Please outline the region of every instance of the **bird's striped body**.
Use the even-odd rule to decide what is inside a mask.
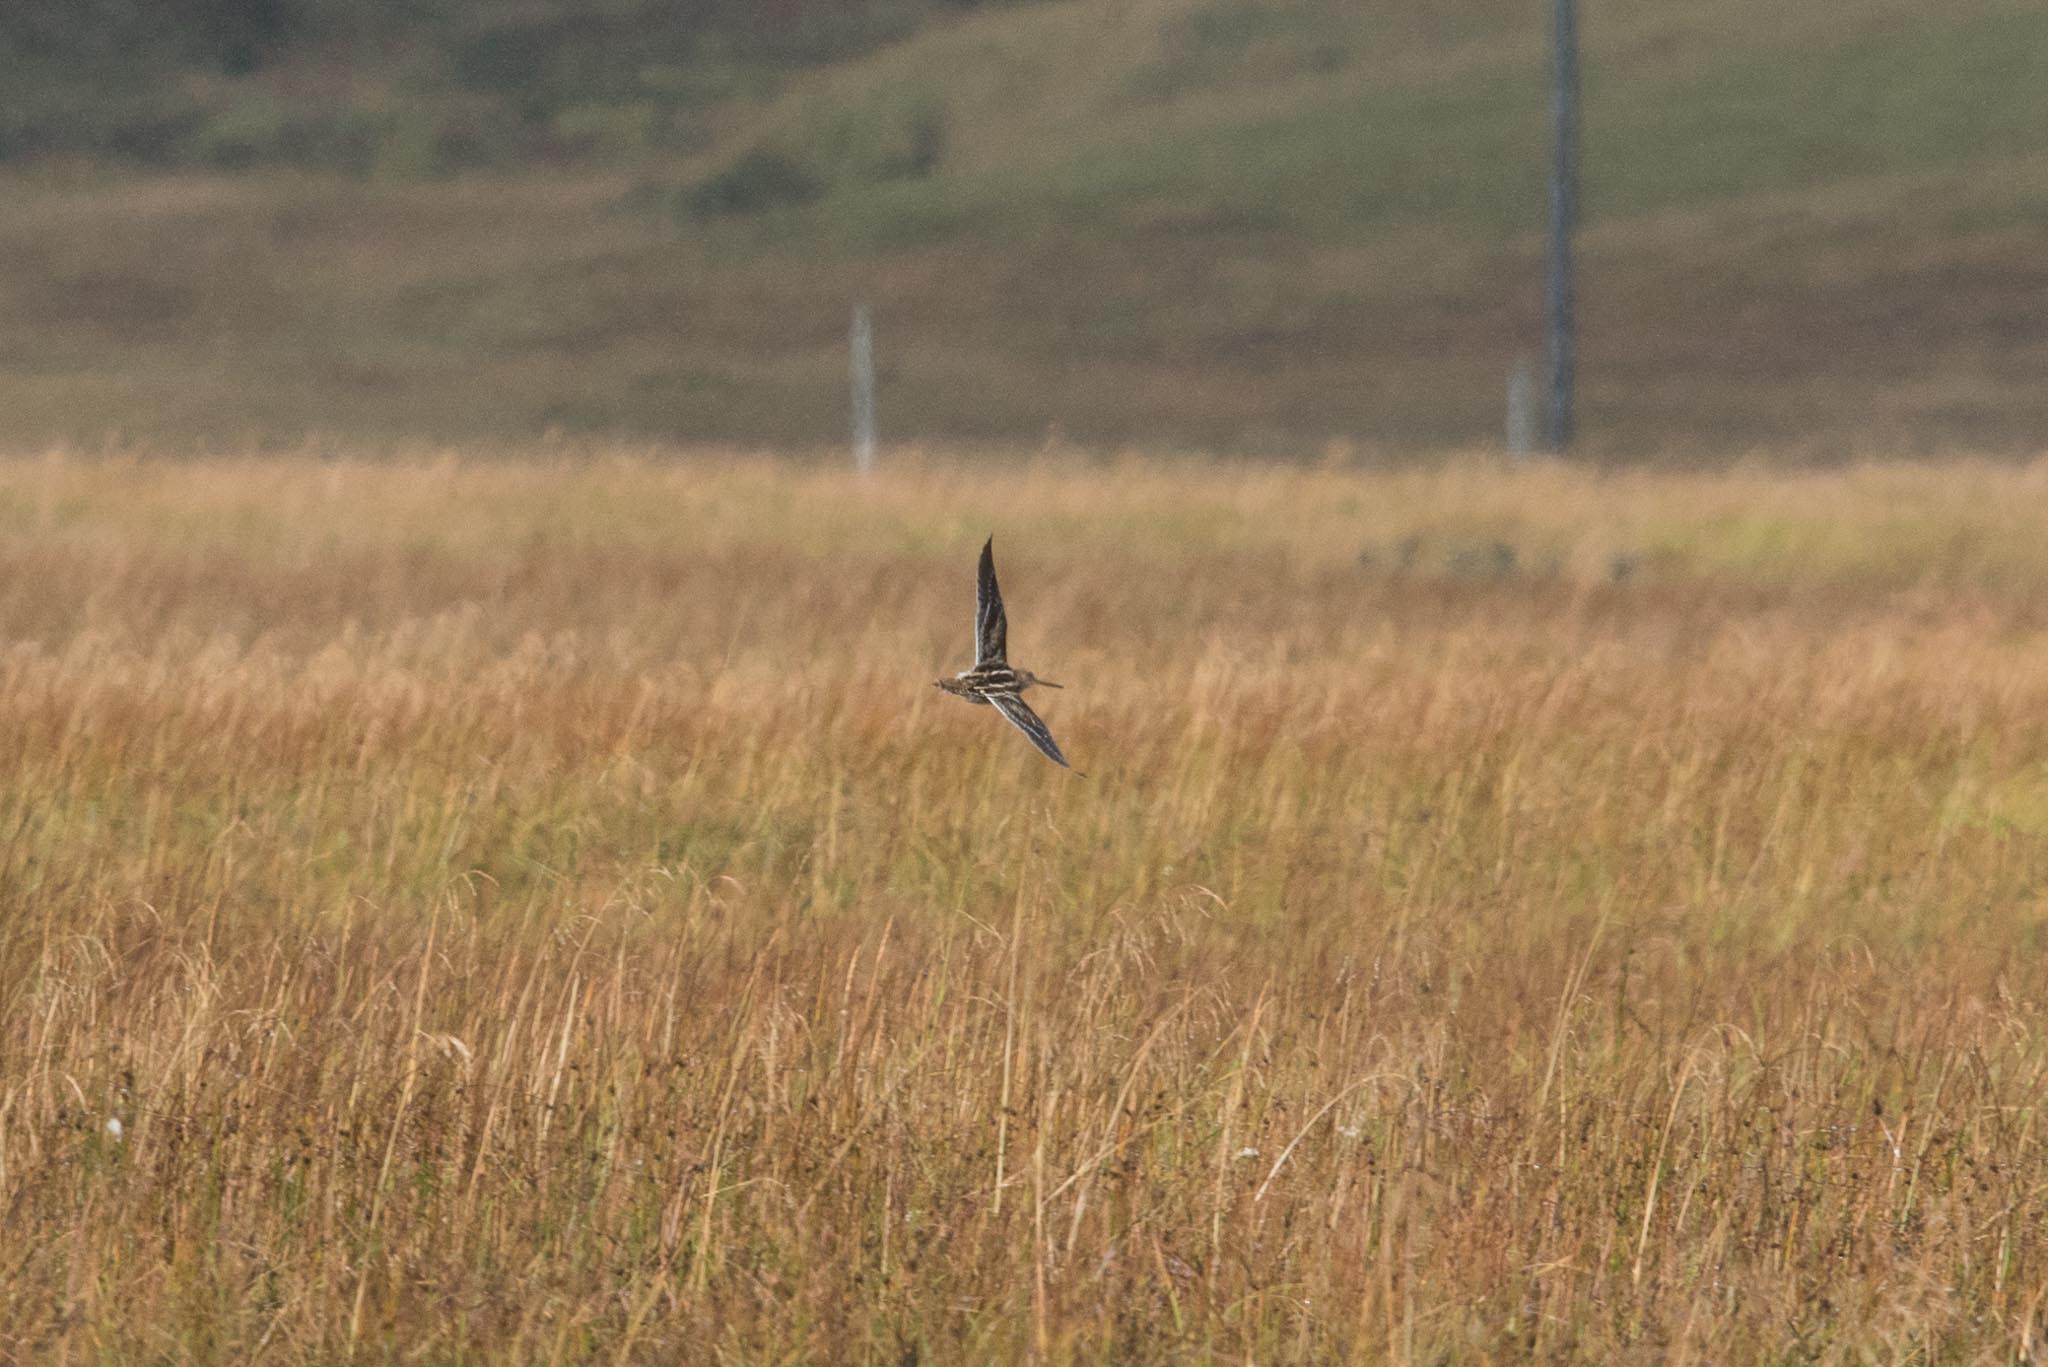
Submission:
[[[1062,686],[1006,663],[1006,615],[993,567],[992,538],[983,548],[979,568],[976,623],[976,665],[951,677],[934,681],[935,687],[976,704],[993,705],[1046,756],[1064,767],[1070,767],[1041,719],[1020,697],[1023,690],[1034,685],[1058,688]]]
[[[937,681],[937,687],[975,703],[989,704],[990,695],[1001,694],[1016,695],[1035,683],[1057,688],[1062,686],[1038,679],[1027,671],[1020,671],[1003,664],[980,665],[944,680]]]

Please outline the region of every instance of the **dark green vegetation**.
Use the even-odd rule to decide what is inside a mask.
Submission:
[[[0,18],[0,53],[10,77],[0,97],[0,158],[83,156],[127,165],[428,174],[704,150],[715,128],[711,116],[725,101],[770,94],[793,75],[907,38],[935,18],[966,13],[1003,0],[614,0],[552,0],[516,5],[487,0],[16,0]]]
[[[1307,452],[1333,440],[1388,447],[1494,440],[1506,371],[1540,351],[1545,45],[1541,6],[1272,0],[533,5],[292,3],[59,6],[40,0],[1,18],[0,406],[12,435],[279,441],[316,431],[457,436],[567,430],[774,443],[833,441],[843,425],[844,322],[856,299],[874,306],[882,345],[884,435],[897,440],[1125,442]],[[2029,0],[1936,9],[1889,0],[1681,5],[1613,0],[1587,11],[1584,432],[1602,453],[1645,456],[1770,444],[1820,455],[1866,447],[2030,449],[2047,429],[2048,12]]]

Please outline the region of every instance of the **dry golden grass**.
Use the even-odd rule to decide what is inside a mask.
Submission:
[[[0,478],[0,1355],[34,1360],[1293,1361],[1512,1358],[2004,1360],[2037,1352],[2048,1325],[2048,1177],[2039,1112],[2048,1066],[2040,966],[2048,935],[2048,468],[1882,466],[1823,476],[1622,477],[1472,465],[1404,475],[1049,462],[995,470],[908,462],[874,483],[752,460],[549,459],[156,463],[15,459]],[[972,558],[992,529],[1011,605],[1013,654],[1069,686],[1041,708],[1086,780],[1055,769],[994,718],[927,687],[967,651]]]

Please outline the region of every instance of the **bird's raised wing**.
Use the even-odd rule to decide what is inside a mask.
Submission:
[[[975,664],[1006,663],[1006,615],[993,564],[991,536],[981,552],[978,575],[975,644]]]
[[[1072,768],[1065,759],[1044,723],[1022,699],[1014,694],[990,694],[988,699],[1010,722],[1026,735],[1045,756],[1064,767]]]

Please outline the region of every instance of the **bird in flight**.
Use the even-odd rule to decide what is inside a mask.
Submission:
[[[1020,696],[1024,689],[1035,684],[1058,688],[1063,686],[1009,665],[1006,656],[1006,615],[993,564],[992,536],[982,549],[978,573],[975,642],[976,653],[973,667],[952,677],[936,680],[932,685],[972,703],[993,705],[1049,759],[1071,769],[1044,723]]]

